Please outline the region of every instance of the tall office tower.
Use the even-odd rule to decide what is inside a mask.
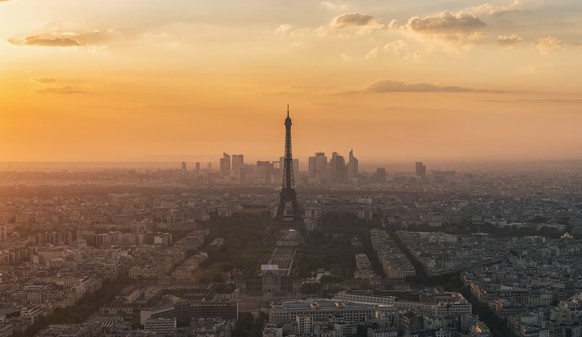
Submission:
[[[316,158],[315,156],[312,156],[308,157],[308,176],[312,177],[315,176],[316,172]]]
[[[322,152],[318,152],[320,153],[315,153],[315,169],[317,174],[323,174],[325,171],[328,165],[328,160],[324,153]]]
[[[199,175],[200,173],[201,168],[201,164],[200,162],[196,162],[195,167],[195,171],[196,175]]]
[[[374,181],[382,183],[382,182],[386,182],[386,169],[384,168],[377,168],[376,172],[374,174]]]
[[[238,174],[240,172],[240,168],[243,167],[244,163],[244,155],[240,154],[233,154],[232,157],[232,171]]]
[[[424,162],[416,162],[415,168],[416,170],[416,176],[423,178],[427,177],[426,176],[426,166],[422,163]]]
[[[292,148],[291,131],[292,121],[289,115],[289,106],[287,106],[287,117],[284,124],[286,128],[285,143],[285,153],[283,169],[282,188],[280,196],[280,200],[274,221],[280,221],[291,220],[298,223],[302,222],[302,218],[297,200],[297,195],[295,188],[293,166]],[[288,215],[286,211],[287,207],[290,203],[292,210],[292,215]]]
[[[182,162],[181,165],[181,170],[180,175],[182,176],[186,176],[187,174],[187,164],[186,162]]]
[[[336,152],[332,152],[332,157],[330,161],[331,176],[332,182],[337,183],[341,183],[345,181],[347,177],[347,172],[346,165],[344,157],[340,155]]]
[[[327,158],[323,152],[318,152],[320,153],[315,153],[315,156],[312,156],[308,158],[308,170],[309,176],[315,176],[319,174],[320,175],[324,173],[327,167]]]
[[[257,161],[256,166],[256,178],[259,184],[267,184],[271,183],[271,177],[273,173],[274,169],[274,164],[268,161]]]
[[[220,167],[221,175],[223,176],[227,176],[230,174],[231,168],[231,157],[227,153],[223,153],[223,158],[220,159]]]
[[[247,183],[247,167],[243,165],[243,166],[240,167],[238,173],[239,171],[239,184],[242,185],[246,185]]]
[[[358,177],[359,171],[359,162],[357,158],[353,155],[353,148],[349,153],[348,172],[348,178],[353,178]]]

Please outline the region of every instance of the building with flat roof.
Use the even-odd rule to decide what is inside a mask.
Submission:
[[[361,321],[368,317],[372,317],[379,313],[386,315],[397,315],[397,310],[395,306],[391,305],[383,305],[367,303],[361,303],[345,301],[339,301],[327,299],[315,299],[311,300],[300,300],[286,301],[278,303],[272,303],[270,311],[270,323],[281,324],[296,322],[296,317],[311,317],[314,322],[319,321],[326,321],[334,318],[355,321]]]

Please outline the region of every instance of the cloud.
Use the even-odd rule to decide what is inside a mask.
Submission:
[[[524,103],[522,102],[531,103],[546,103],[565,104],[569,104],[573,103],[578,104],[582,103],[582,99],[559,98],[537,98],[533,99],[522,99],[500,100],[483,100],[487,102],[500,103]]]
[[[333,20],[333,28],[338,29],[349,27],[358,27],[367,26],[376,23],[374,17],[369,15],[358,13],[348,13],[340,15]]]
[[[70,94],[85,93],[88,91],[77,89],[71,86],[59,86],[57,87],[53,87],[42,89],[36,91],[37,93],[46,94]]]
[[[40,77],[32,79],[39,83],[44,85],[34,92],[41,94],[62,94],[66,95],[84,93],[90,93],[98,91],[102,86],[102,84],[93,82],[87,82],[75,80],[71,83],[63,83],[53,78],[45,77]]]
[[[392,20],[391,20],[387,26],[388,29],[393,30],[394,30],[398,28],[398,21],[394,19]]]
[[[409,19],[405,26],[409,30],[418,34],[439,39],[455,46],[469,46],[481,43],[485,41],[488,35],[479,29],[485,28],[486,24],[479,18],[470,14],[443,12],[437,15],[422,17],[413,17]]]
[[[106,31],[94,30],[89,32],[63,32],[34,35],[28,36],[22,39],[9,39],[8,41],[14,45],[31,46],[64,47],[75,47],[88,45],[101,44],[111,39],[115,32],[111,30]]]
[[[22,40],[10,39],[9,42],[15,45],[39,46],[60,47],[68,47],[79,46],[82,44],[73,38],[61,36],[48,37],[38,36],[28,36]]]
[[[365,57],[367,59],[373,59],[378,57],[382,55],[388,55],[397,57],[401,57],[406,60],[411,59],[417,59],[420,55],[420,51],[418,50],[411,51],[411,49],[408,43],[402,40],[397,40],[392,42],[388,43],[381,47],[377,47],[370,50]]]
[[[407,84],[403,82],[388,80],[380,80],[373,83],[361,90],[345,92],[340,94],[351,94],[374,93],[435,93],[439,92],[444,93],[459,93],[470,92],[483,93],[487,92],[492,93],[503,93],[500,91],[488,90],[468,88],[467,87],[445,86],[441,86],[437,84],[421,83],[417,83]]]
[[[540,54],[545,55],[549,53],[563,44],[562,41],[558,38],[554,36],[546,36],[544,37],[540,37],[536,38],[532,44],[532,46],[538,50]]]
[[[486,14],[487,15],[494,16],[503,14],[513,12],[519,11],[522,7],[523,3],[522,0],[515,0],[511,3],[503,6],[494,6],[488,3],[481,5],[473,7],[468,8],[460,11],[460,13],[478,15]]]
[[[523,39],[519,36],[515,34],[511,34],[513,35],[499,35],[497,39],[497,43],[502,46],[508,47],[521,43]]]
[[[407,84],[403,82],[394,81],[388,80],[381,80],[373,83],[364,89],[366,90],[364,91],[376,93],[395,92],[462,92],[475,91],[469,88],[455,87],[442,87],[436,84],[421,83]]]
[[[343,3],[338,3],[330,1],[324,1],[320,3],[320,5],[328,9],[335,10],[343,10],[347,8],[347,5]]]
[[[53,78],[47,77],[38,77],[33,79],[36,82],[46,84],[50,83],[54,83],[58,81],[57,80]]]
[[[290,32],[292,28],[292,25],[288,24],[281,24],[275,31],[276,34],[285,34]]]
[[[435,16],[428,16],[423,18],[415,17],[410,18],[407,24],[407,27],[416,32],[428,34],[434,33],[439,34],[444,34],[464,32],[473,32],[481,28],[485,27],[485,23],[477,17],[469,14],[461,14],[463,13],[453,14],[448,12],[444,12]]]
[[[329,25],[319,27],[313,31],[319,37],[324,37],[330,35],[335,35],[343,37],[352,37],[358,35],[363,35],[368,34],[374,31],[396,28],[398,23],[393,19],[387,26],[380,22],[374,17],[370,15],[359,13],[345,13],[334,18]]]

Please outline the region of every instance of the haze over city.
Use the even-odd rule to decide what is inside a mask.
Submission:
[[[251,159],[282,156],[282,117],[289,102],[294,118],[295,156],[303,159],[317,151],[348,151],[353,147],[360,158],[367,161],[456,159],[461,160],[536,160],[581,158],[581,108],[582,74],[582,4],[578,1],[557,0],[443,1],[392,2],[374,1],[186,1],[126,1],[0,0],[0,127],[0,161],[177,161],[215,158],[223,152],[244,153]]]
[[[582,2],[578,0],[421,0],[417,1],[345,0],[115,0],[0,0],[0,337],[582,337],[582,81]]]

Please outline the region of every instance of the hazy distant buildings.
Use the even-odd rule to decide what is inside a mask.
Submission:
[[[416,162],[415,168],[416,176],[421,178],[425,178],[426,176],[426,166],[422,163],[424,162]]]
[[[377,169],[373,176],[373,181],[379,183],[387,182],[386,181],[386,169],[384,168],[377,168]]]
[[[230,174],[231,168],[231,156],[226,153],[223,153],[223,157],[220,160],[220,171],[222,176],[227,176]]]
[[[359,163],[358,159],[354,156],[353,151],[354,150],[350,150],[349,155],[349,160],[347,170],[347,174],[349,179],[357,178],[359,173]]]
[[[332,152],[332,157],[330,161],[331,179],[333,183],[341,183],[346,181],[347,175],[347,170],[345,161],[344,157],[340,155],[336,152]]]
[[[188,174],[187,169],[187,164],[186,162],[182,162],[181,165],[181,170],[180,175],[182,176],[186,176]]]
[[[274,166],[272,162],[268,161],[257,161],[256,166],[256,179],[257,183],[262,184],[268,184],[272,182],[272,178],[274,170]]]
[[[244,163],[244,155],[240,154],[233,154],[232,157],[232,170],[235,174],[239,174],[240,173],[240,169],[243,167]]]
[[[329,163],[325,153],[321,152],[315,153],[315,155],[308,158],[308,177],[310,182],[319,183],[341,183],[358,181],[356,180],[359,175],[359,162],[351,150],[349,153],[349,161],[346,165],[346,159],[337,152],[333,152]]]
[[[326,171],[327,167],[327,158],[323,152],[319,152],[314,155],[308,158],[308,176],[311,178],[316,178],[320,182],[325,179],[323,177]]]

